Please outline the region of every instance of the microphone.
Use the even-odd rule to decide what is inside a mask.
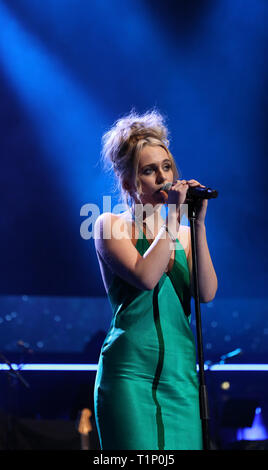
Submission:
[[[197,187],[189,187],[186,194],[186,199],[208,199],[217,198],[219,192],[208,187],[203,188],[201,187],[195,186]],[[167,192],[169,191],[173,184],[173,183],[169,182],[169,183],[164,184],[161,190]]]

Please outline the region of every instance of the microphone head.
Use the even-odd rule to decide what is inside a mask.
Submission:
[[[166,183],[162,186],[161,190],[165,191],[169,191],[173,183],[169,182],[167,183]]]

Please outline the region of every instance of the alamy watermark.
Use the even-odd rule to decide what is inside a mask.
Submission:
[[[130,229],[131,213],[128,204],[116,204],[112,209],[111,196],[103,196],[103,201],[102,212],[97,204],[91,203],[84,204],[80,210],[80,216],[87,217],[80,225],[80,235],[85,240],[100,238],[109,239],[113,238],[117,239],[128,238],[134,238],[138,239],[143,237],[143,219],[148,217],[146,222],[145,233],[146,238],[152,238],[152,234],[158,231],[159,227],[154,227],[154,217],[149,217],[158,207],[151,204],[136,204],[134,214],[132,214],[132,220],[135,221],[135,233]],[[168,222],[167,221],[168,228],[175,238],[177,238],[176,227],[176,217],[178,217],[181,224],[182,216],[188,217],[188,204],[180,204],[179,216],[176,213],[176,204],[166,204],[164,208]],[[120,217],[111,224],[111,219],[107,218],[104,224],[96,224],[98,217],[106,212],[118,215],[125,213],[130,217]],[[166,230],[162,230],[161,234],[161,238],[165,238],[169,236]],[[181,248],[178,245],[177,249]]]

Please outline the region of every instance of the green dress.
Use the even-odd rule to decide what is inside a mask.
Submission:
[[[156,287],[152,290],[141,290],[131,285],[115,274],[108,295],[113,313],[110,327],[101,349],[94,389],[95,417],[102,450],[202,450],[202,433],[199,409],[199,388],[196,367],[196,351],[194,338],[190,325],[190,283],[188,266],[185,252],[177,238],[174,263],[171,271],[162,275]],[[142,231],[135,247],[140,254],[144,254],[150,245]]]

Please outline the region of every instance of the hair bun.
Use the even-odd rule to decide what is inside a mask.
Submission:
[[[168,149],[169,145],[168,134],[168,130],[165,124],[164,117],[156,110],[149,111],[139,116],[133,108],[130,113],[116,121],[109,131],[104,134],[102,138],[102,157],[105,169],[113,170],[119,178],[119,187],[125,187],[124,183],[130,176],[134,169],[137,174],[137,153],[139,154],[144,145],[160,145],[164,147],[169,154],[175,167],[175,163]]]

